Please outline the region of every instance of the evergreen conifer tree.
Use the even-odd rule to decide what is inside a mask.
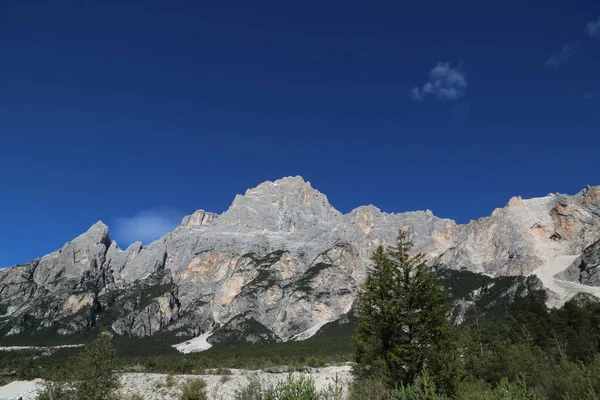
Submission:
[[[357,379],[372,379],[381,380],[391,387],[397,387],[411,383],[428,365],[438,351],[442,350],[447,340],[448,326],[446,315],[450,306],[449,300],[439,284],[430,266],[426,265],[423,254],[409,255],[412,244],[407,232],[400,231],[395,246],[385,249],[380,245],[371,256],[372,264],[358,297],[356,309],[358,321],[357,333],[354,338],[354,353],[356,364],[354,371]]]

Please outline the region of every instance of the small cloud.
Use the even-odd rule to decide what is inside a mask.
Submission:
[[[600,18],[596,21],[591,21],[587,24],[586,28],[586,32],[589,36],[597,38],[600,38]]]
[[[409,94],[414,101],[424,101],[430,95],[434,95],[439,101],[456,100],[463,98],[466,94],[467,84],[466,75],[462,70],[461,66],[453,67],[448,63],[439,62],[430,72],[430,80],[421,87],[414,87]]]
[[[425,97],[424,95],[419,88],[415,87],[411,90],[410,94],[411,98],[415,101],[423,101]]]
[[[134,242],[139,241],[146,244],[160,238],[165,234],[175,229],[179,224],[182,218],[181,214],[174,210],[169,208],[156,208],[158,209],[144,210],[132,216],[119,218],[115,222],[115,238],[120,241],[128,245]]]
[[[591,100],[592,98],[592,93],[588,91],[587,93],[586,91],[583,95],[584,100]]]
[[[563,65],[571,58],[575,55],[577,50],[577,46],[571,43],[567,43],[562,47],[560,51],[555,53],[549,58],[545,62],[545,66],[551,66],[557,68]]]

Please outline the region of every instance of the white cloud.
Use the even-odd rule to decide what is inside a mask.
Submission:
[[[128,245],[136,241],[140,241],[146,244],[161,237],[178,226],[182,218],[181,214],[169,208],[156,208],[158,209],[145,210],[129,217],[123,217],[116,220],[115,227],[115,237],[118,241]]]
[[[430,80],[421,87],[414,87],[410,93],[412,99],[416,101],[424,101],[430,95],[434,95],[439,101],[456,100],[463,98],[466,94],[467,82],[465,73],[462,70],[461,66],[453,67],[448,63],[439,62],[430,72]]]
[[[590,21],[586,27],[586,32],[592,37],[600,38],[600,18],[596,21]]]
[[[577,50],[577,46],[571,43],[567,43],[562,47],[560,51],[555,53],[549,58],[545,62],[545,66],[551,66],[557,68],[565,64],[568,60],[574,56]]]

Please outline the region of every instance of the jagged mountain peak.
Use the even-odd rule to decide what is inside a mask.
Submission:
[[[77,237],[70,242],[81,241],[93,243],[110,243],[109,232],[109,228],[106,224],[101,221],[96,221],[88,230]]]
[[[243,227],[250,229],[282,232],[294,232],[301,229],[310,229],[320,225],[327,224],[340,217],[341,213],[331,206],[326,196],[314,188],[300,176],[283,178],[279,180],[263,182],[256,187],[247,190],[244,195],[237,195],[229,209],[218,218],[217,224]]]
[[[108,227],[103,221],[99,220],[90,227],[90,230],[95,229],[108,229]]]
[[[313,188],[310,182],[306,181],[300,176],[289,177],[285,177],[275,181],[266,181],[261,183],[256,187],[247,189],[243,196],[237,195],[233,202],[238,201],[243,198],[267,199],[271,200],[279,198],[299,197],[306,196],[311,196],[323,198],[327,201],[327,197],[319,191]]]
[[[306,181],[303,177],[299,176],[287,176],[274,181],[266,181],[261,183],[255,188],[248,189],[246,193],[258,190],[266,189],[271,188],[279,188],[285,191],[291,191],[295,189],[313,189],[309,181]]]

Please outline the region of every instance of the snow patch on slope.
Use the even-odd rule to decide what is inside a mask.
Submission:
[[[307,339],[315,335],[321,328],[322,327],[330,321],[326,321],[315,325],[308,329],[292,337],[291,340],[298,341],[302,341]]]
[[[181,343],[172,346],[182,353],[186,354],[194,352],[200,352],[208,349],[213,346],[206,340],[211,336],[213,332],[209,330],[209,332],[204,333],[197,337]]]

